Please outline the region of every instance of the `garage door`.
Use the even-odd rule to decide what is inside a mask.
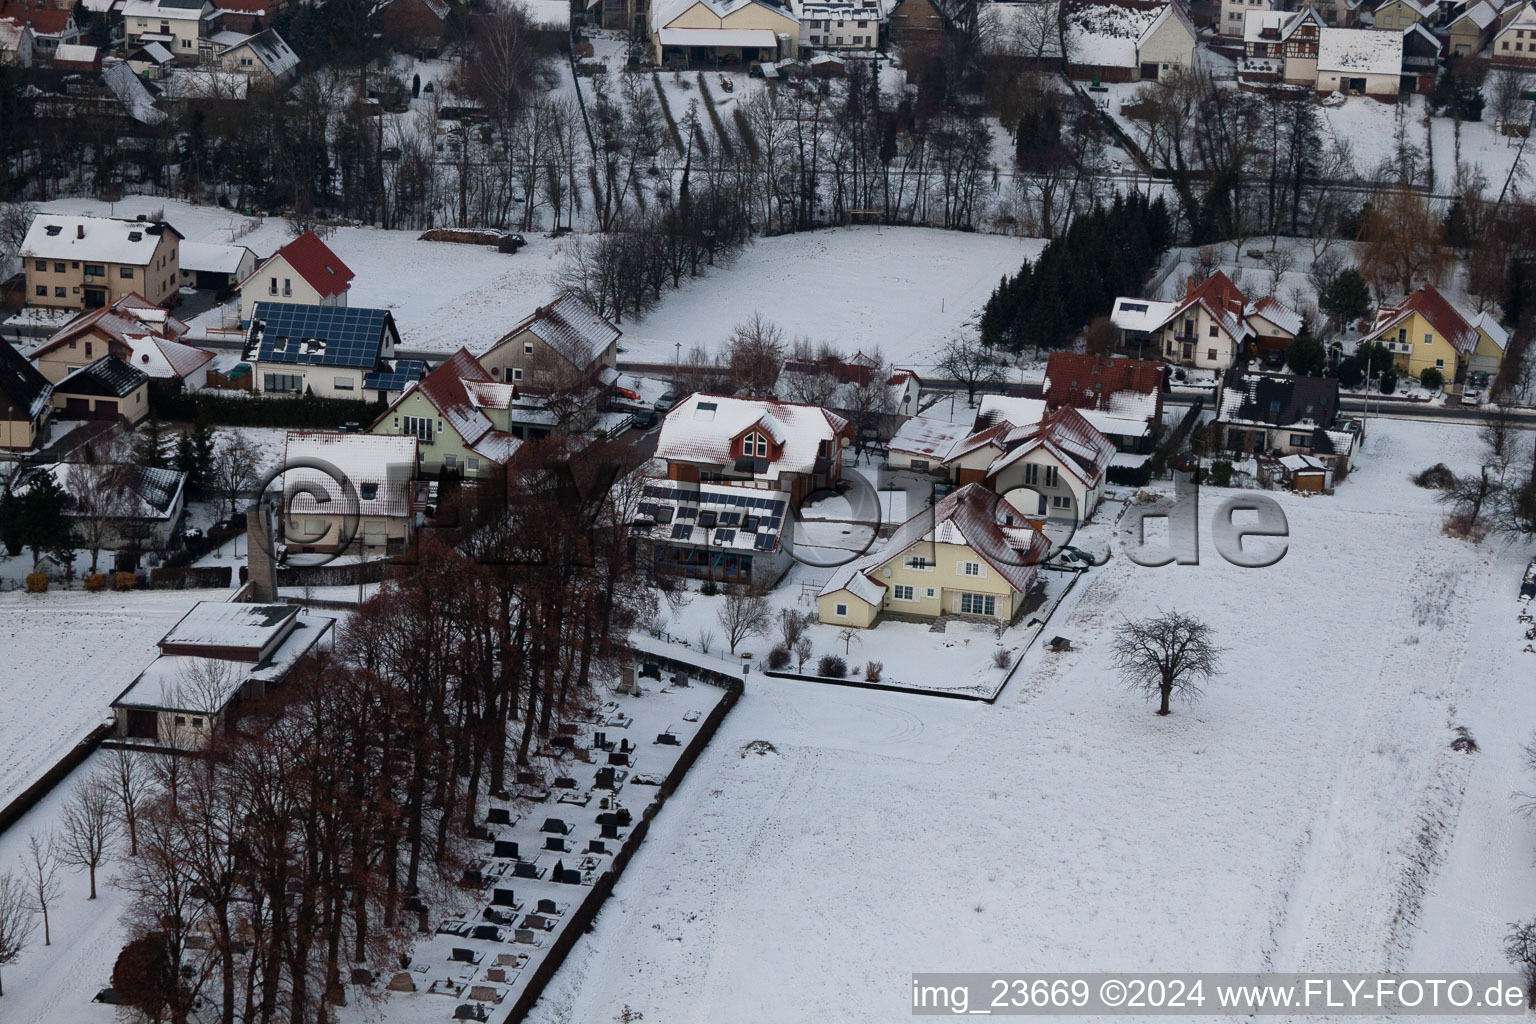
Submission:
[[[97,420],[114,420],[118,418],[118,402],[109,400],[96,400],[93,417]]]
[[[90,399],[74,398],[66,398],[66,417],[73,419],[88,419],[90,415]]]

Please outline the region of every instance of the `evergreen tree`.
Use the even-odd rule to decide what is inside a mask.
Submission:
[[[151,414],[135,440],[134,449],[134,459],[140,465],[152,468],[165,468],[169,465],[167,432],[155,413]]]
[[[191,430],[181,435],[177,442],[176,459],[176,468],[188,474],[188,490],[201,496],[213,470],[215,442],[214,433],[200,410]]]
[[[1364,279],[1357,269],[1351,267],[1343,270],[1319,293],[1319,307],[1330,319],[1339,324],[1351,323],[1365,316],[1370,309],[1370,291]]]
[[[45,470],[34,473],[28,481],[15,509],[15,528],[22,545],[32,551],[34,570],[43,556],[49,556],[62,565],[72,567],[76,551],[72,522],[66,514],[70,504],[69,495],[59,484],[52,473]]]

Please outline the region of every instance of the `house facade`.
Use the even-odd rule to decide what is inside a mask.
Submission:
[[[78,24],[73,16],[74,4],[63,0],[3,0],[0,4],[0,23],[8,22],[17,26],[24,26],[29,30],[27,41],[18,40],[16,44],[18,56],[24,46],[32,64],[50,63],[59,46],[78,44],[81,38]]]
[[[1487,52],[1494,65],[1525,71],[1536,66],[1536,5],[1527,3],[1511,17],[1501,17],[1502,26],[1496,30]]]
[[[122,220],[43,213],[35,217],[20,250],[26,274],[29,305],[58,308],[91,309],[112,304],[133,292],[157,306],[170,306],[179,300],[179,246],[183,236],[167,222],[159,221]]]
[[[241,323],[248,323],[258,302],[283,303],[334,308],[347,306],[347,295],[354,273],[312,231],[306,231],[263,262],[247,277],[239,282]]]
[[[420,475],[436,476],[447,469],[468,479],[487,478],[513,458],[523,441],[508,430],[504,418],[499,426],[494,418],[501,392],[511,392],[514,387],[495,380],[467,350],[461,349],[425,376],[418,384],[405,390],[369,427],[370,434],[411,437],[417,441],[417,461]]]
[[[1298,11],[1249,11],[1244,28],[1245,55],[1250,58],[1281,62],[1283,80],[1288,83],[1312,85],[1316,79],[1318,49],[1321,31],[1325,26],[1323,19],[1312,7]]]
[[[1251,372],[1237,378],[1222,389],[1216,419],[1209,432],[1221,448],[1244,455],[1269,454],[1332,454],[1341,447],[1346,454],[1354,448],[1345,431],[1337,430],[1339,415],[1339,388],[1336,379]]]
[[[77,420],[120,420],[131,428],[149,415],[149,378],[146,373],[113,355],[106,354],[91,363],[69,373],[53,386],[52,400],[59,418]]]
[[[318,431],[289,431],[286,436],[281,514],[282,536],[290,555],[352,551],[367,557],[402,553],[414,531],[413,482],[418,461],[416,440],[412,437]]]
[[[209,0],[127,0],[122,13],[126,44],[132,48],[156,41],[166,47],[178,61],[188,63],[198,61],[209,47],[208,40],[216,30],[218,11]]]
[[[1433,28],[1439,19],[1439,4],[1434,0],[1386,0],[1376,7],[1374,14],[1374,28],[1381,30],[1395,30],[1401,32],[1421,23]]]
[[[1271,0],[1221,0],[1219,14],[1218,31],[1220,35],[1228,37],[1246,37],[1245,27],[1251,15],[1270,11],[1274,8]]]
[[[190,328],[167,311],[133,294],[108,305],[81,315],[54,334],[29,357],[47,380],[56,383],[107,353],[140,370],[154,380],[178,380],[190,391],[204,386],[214,353],[180,342]]]
[[[1248,300],[1224,274],[1218,271],[1202,282],[1188,284],[1185,297],[1153,335],[1157,338],[1159,351],[1166,361],[1193,368],[1224,371],[1233,365],[1245,345],[1256,337],[1256,333],[1244,318]]]
[[[957,490],[901,525],[880,548],[837,568],[817,595],[818,620],[829,625],[869,629],[884,615],[923,620],[949,616],[1010,623],[1023,611],[1038,566],[1049,554],[1050,543],[1022,512],[981,484],[971,484]]]
[[[0,338],[0,448],[11,450],[29,450],[36,447],[52,411],[52,385],[37,369],[8,342]]]
[[[567,293],[523,319],[478,359],[492,380],[515,386],[519,396],[558,396],[557,400],[543,405],[565,422],[542,422],[552,418],[541,415],[525,426],[558,427],[567,430],[586,429],[595,418],[604,390],[616,378],[617,346],[621,331],[573,293]],[[513,406],[502,406],[510,412]]]
[[[695,62],[737,64],[758,60],[767,61],[796,54],[799,48],[800,21],[786,9],[757,0],[654,0],[649,21],[656,64],[688,66]]]
[[[1447,381],[1460,380],[1468,370],[1497,374],[1508,337],[1493,318],[1482,315],[1470,321],[1432,285],[1426,283],[1398,304],[1379,308],[1375,322],[1365,340],[1382,342],[1393,354],[1394,367],[1418,379],[1429,367],[1440,371]]]
[[[793,0],[790,7],[799,20],[801,42],[810,48],[845,50],[877,50],[882,42],[884,13],[882,5],[874,0]]]
[[[399,335],[389,310],[256,302],[252,308],[243,357],[252,367],[255,391],[264,394],[299,395],[368,401],[367,380],[392,369]]]
[[[1455,57],[1471,56],[1482,52],[1492,39],[1500,24],[1498,7],[1489,0],[1479,0],[1469,4],[1445,28],[1447,55]]]
[[[1400,30],[1329,28],[1320,33],[1316,87],[1319,92],[1382,97],[1396,97],[1400,91],[1403,66],[1403,36]]]

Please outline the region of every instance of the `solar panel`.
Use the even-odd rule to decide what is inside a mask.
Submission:
[[[648,503],[642,502],[636,507],[639,514],[647,516],[655,516],[658,506],[654,503]]]
[[[786,506],[786,502],[783,500],[777,500],[772,502],[772,511],[775,516],[782,516]]]
[[[685,523],[678,523],[673,526],[671,537],[678,540],[688,539],[691,535],[693,527],[689,524]]]
[[[715,543],[722,545],[733,542],[736,535],[736,530],[732,529],[716,529],[714,536]]]
[[[719,525],[723,527],[733,527],[737,526],[741,518],[741,513],[737,512],[724,512],[720,514]]]
[[[764,534],[757,537],[754,546],[755,549],[762,550],[771,550],[775,547],[776,539],[773,535]]]
[[[716,513],[712,510],[704,510],[699,513],[698,520],[698,524],[703,527],[709,528],[715,526],[716,522]]]
[[[782,518],[777,516],[768,519],[767,524],[768,529],[776,532],[782,529]]]
[[[759,517],[752,515],[747,515],[743,518],[741,528],[747,532],[756,532],[759,524]]]
[[[680,520],[686,518],[690,519],[695,518],[698,514],[698,510],[690,507],[679,507],[677,510],[677,515]]]
[[[357,307],[340,307],[258,302],[252,313],[252,320],[262,322],[262,339],[258,360],[300,364],[362,367],[376,365],[379,356],[390,311]],[[279,347],[279,339],[287,339],[286,345]]]

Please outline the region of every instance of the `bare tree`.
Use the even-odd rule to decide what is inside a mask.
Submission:
[[[26,850],[20,856],[28,891],[28,899],[31,910],[41,916],[44,930],[44,946],[52,945],[49,917],[49,908],[59,897],[62,888],[57,877],[58,862],[53,835],[40,836],[31,833],[28,838]]]
[[[736,325],[727,341],[726,356],[733,382],[738,393],[755,398],[771,397],[784,362],[784,333],[777,325],[754,312],[748,319]]]
[[[1177,692],[1183,699],[1193,699],[1201,694],[1200,684],[1219,672],[1222,649],[1213,644],[1213,630],[1205,623],[1189,615],[1175,611],[1138,621],[1126,621],[1116,629],[1111,648],[1113,663],[1131,688],[1149,695],[1158,694],[1160,698],[1159,715],[1169,715],[1171,697]]]
[[[981,343],[978,339],[966,337],[955,337],[949,341],[940,354],[936,367],[939,376],[958,382],[966,388],[968,404],[974,404],[976,395],[982,388],[1001,384],[1006,378],[1006,367],[993,350]]]
[[[803,672],[805,663],[814,653],[812,641],[809,635],[802,635],[793,646],[793,652],[797,661],[797,671]]]
[[[1262,260],[1270,275],[1270,295],[1278,295],[1280,283],[1284,275],[1294,269],[1296,261],[1296,255],[1293,249],[1276,247],[1265,252]]]
[[[1416,280],[1440,281],[1448,269],[1450,258],[1445,242],[1443,220],[1430,207],[1426,197],[1407,189],[1388,189],[1375,192],[1361,217],[1358,255],[1361,273],[1380,290],[1395,289],[1404,294],[1412,291]]]
[[[118,747],[111,752],[108,771],[118,806],[116,811],[120,824],[128,835],[130,847],[129,853],[132,858],[138,855],[138,818],[140,809],[146,798],[149,785],[149,773],[143,755],[136,751]]]
[[[114,797],[111,788],[104,779],[92,775],[78,783],[63,807],[59,854],[64,863],[88,869],[90,883],[90,900],[97,899],[96,870],[104,862],[109,845],[116,834],[117,824],[113,811]]]
[[[749,637],[765,635],[771,624],[769,601],[758,589],[740,588],[727,594],[723,606],[716,615],[725,633],[730,652],[734,656],[737,646]]]
[[[91,451],[87,461],[69,464],[66,469],[65,488],[73,499],[77,535],[91,557],[90,573],[97,573],[100,552],[109,546],[117,534],[120,521],[130,509],[135,499],[131,484],[136,471],[122,435],[118,435],[119,441]]]
[[[20,251],[32,222],[39,211],[35,204],[27,202],[0,203],[0,266],[4,265]]]
[[[260,479],[261,455],[256,445],[243,434],[230,431],[222,437],[217,447],[209,483],[212,494],[223,505],[228,505],[230,517],[238,511],[241,501]]]
[[[816,621],[815,613],[807,612],[803,613],[793,608],[785,608],[780,610],[779,627],[785,649],[794,650],[810,624]]]
[[[16,962],[34,926],[26,885],[7,872],[0,876],[0,968]],[[0,996],[3,996],[3,984],[0,984]]]
[[[1512,922],[1506,935],[1503,948],[1506,959],[1521,976],[1525,984],[1528,1009],[1536,1009],[1536,919],[1523,922]]]

